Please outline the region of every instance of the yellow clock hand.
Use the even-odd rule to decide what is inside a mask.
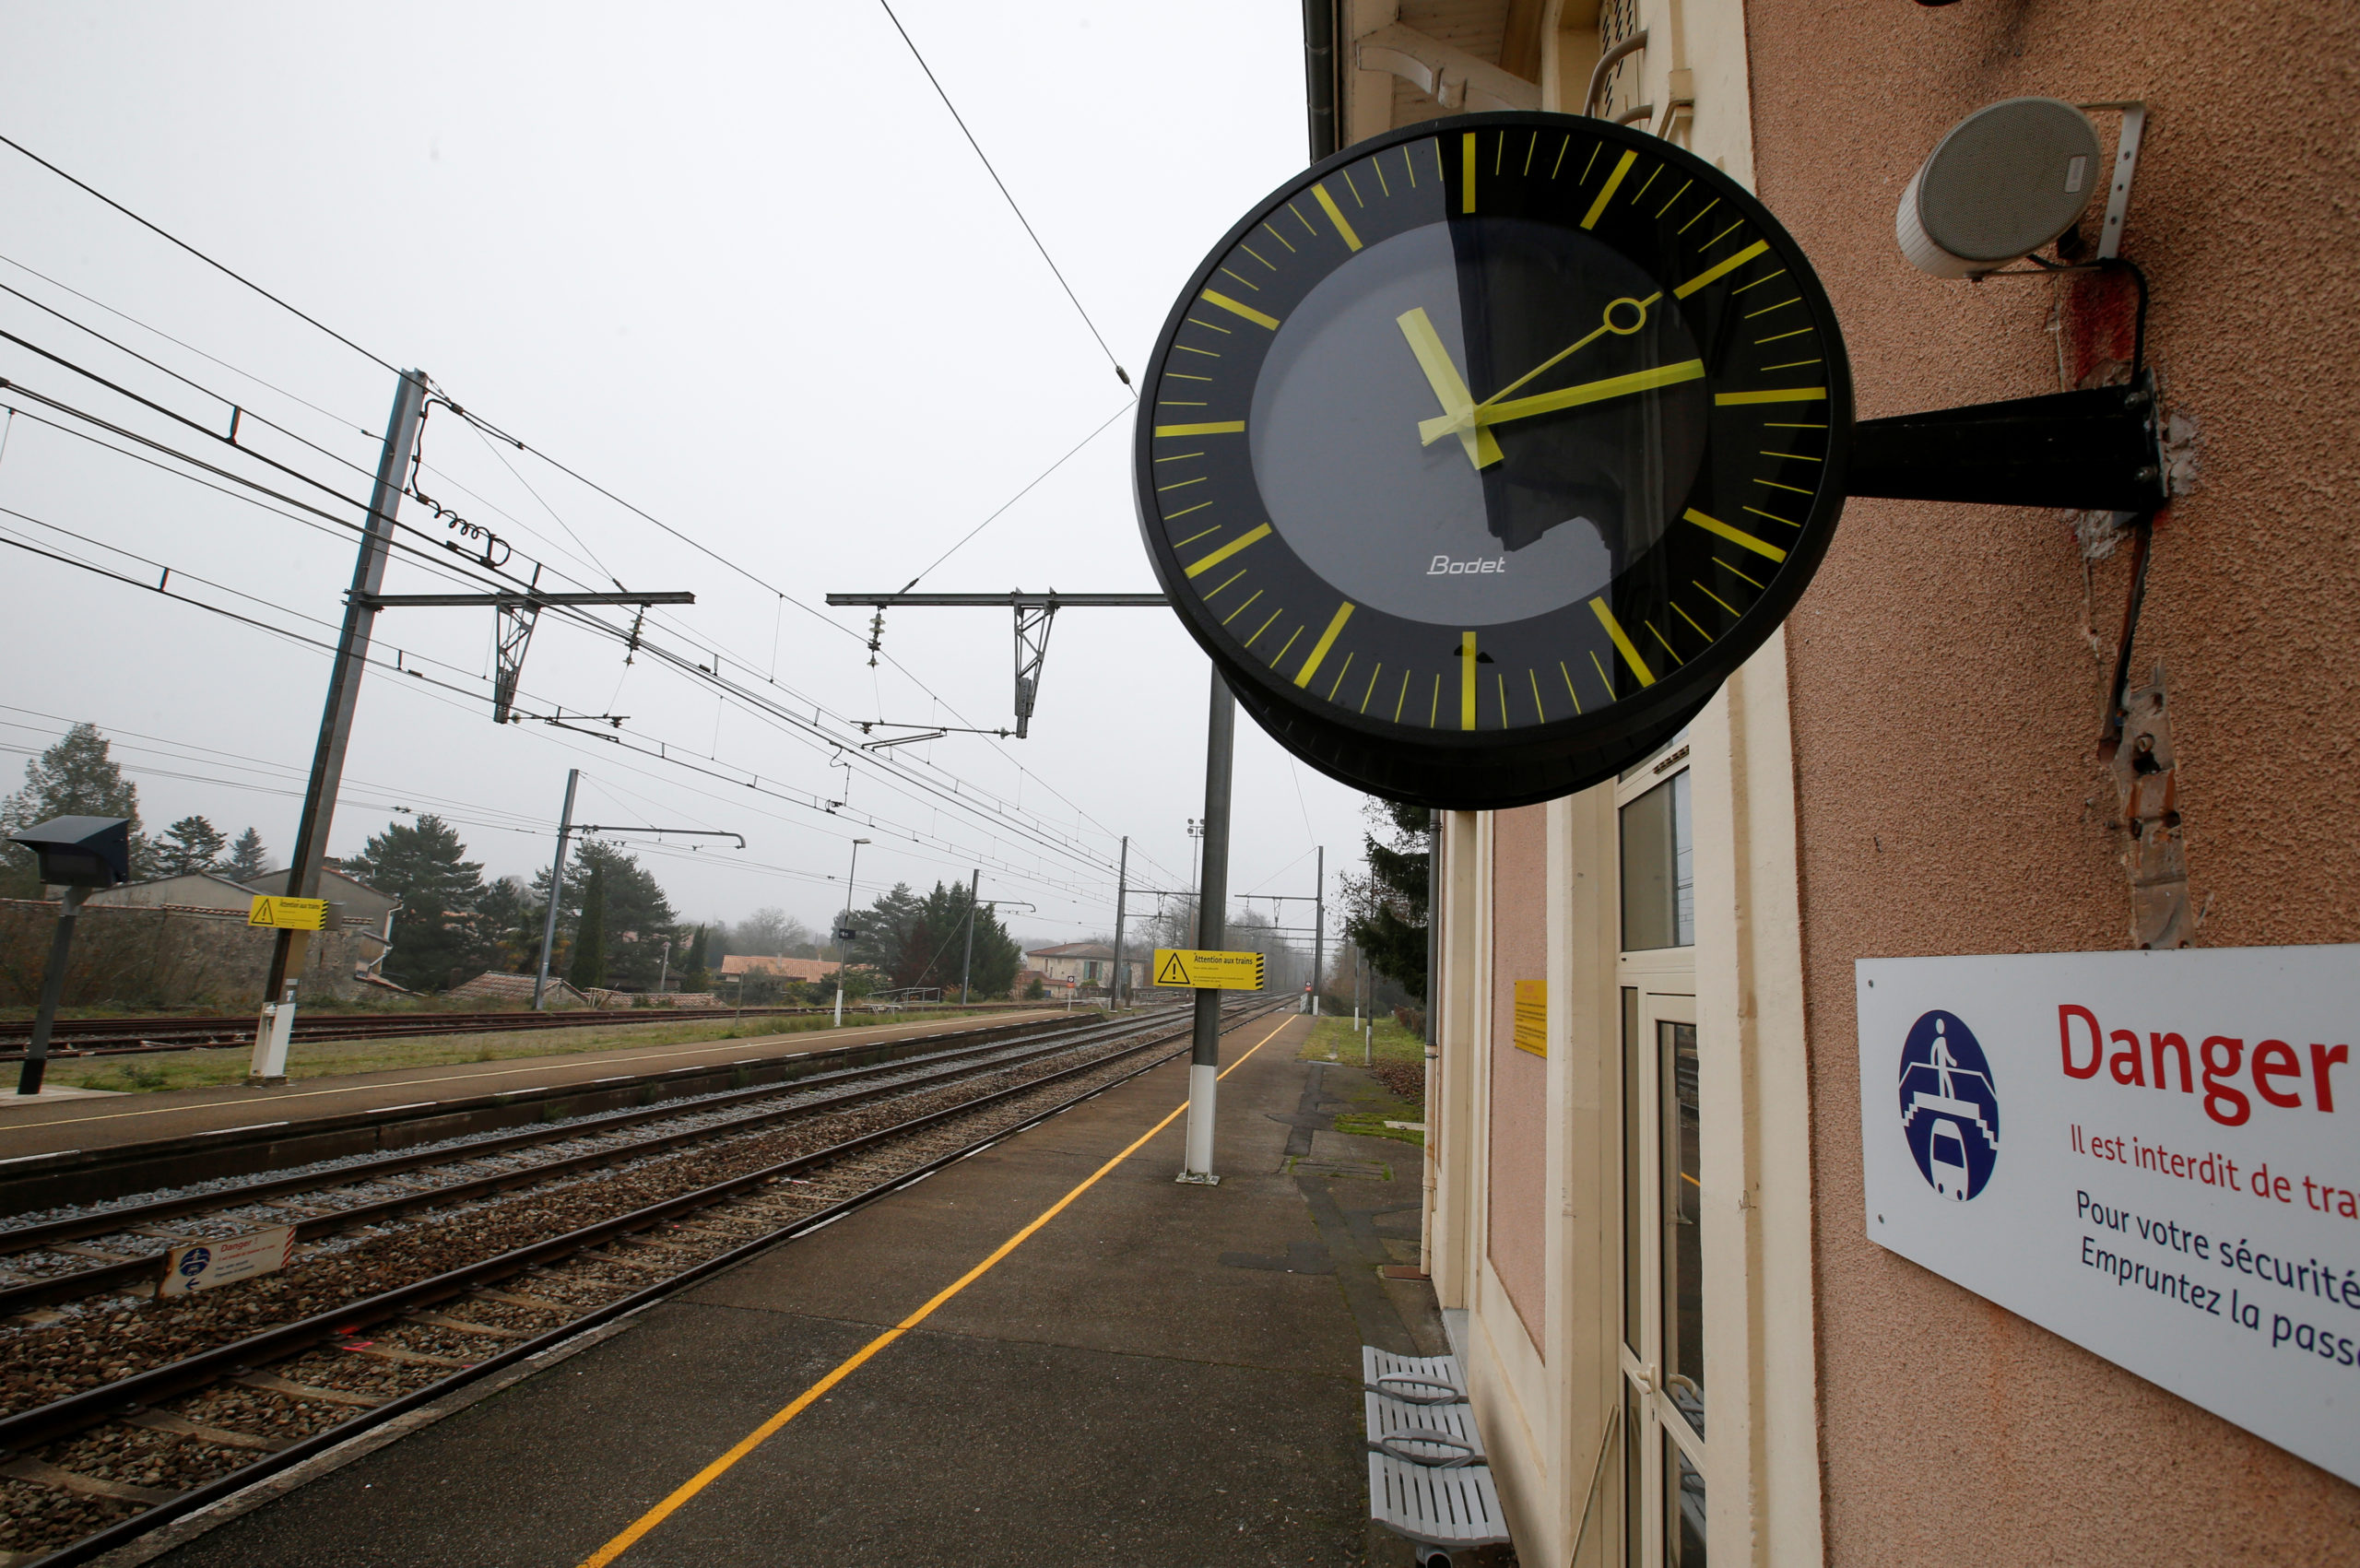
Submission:
[[[1601,325],[1487,398],[1479,407],[1494,405],[1605,334],[1628,336],[1640,330],[1646,324],[1648,308],[1662,297],[1659,291],[1643,300],[1625,297],[1610,301],[1602,312]],[[1635,319],[1626,325],[1617,325],[1614,312],[1621,306],[1631,307],[1636,312]]]
[[[1494,424],[1669,386],[1703,378],[1706,372],[1701,360],[1693,360],[1614,377],[1607,378],[1554,392],[1478,407],[1477,419],[1483,424]]]
[[[1398,316],[1397,322],[1444,412],[1440,419],[1423,421],[1421,430],[1438,424],[1441,429],[1424,438],[1428,444],[1444,433],[1457,432],[1470,462],[1479,468],[1502,460],[1503,454],[1494,439],[1477,424],[1473,399],[1423,308],[1416,308]]]

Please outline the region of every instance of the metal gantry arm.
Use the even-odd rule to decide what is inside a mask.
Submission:
[[[407,607],[493,607],[497,618],[492,713],[496,724],[511,723],[523,666],[541,609],[552,607],[620,606],[687,605],[696,602],[692,592],[545,593],[534,588],[480,594],[353,595],[352,599],[371,610]]]
[[[1064,607],[1166,607],[1169,600],[1162,594],[1065,594],[1051,590],[1044,592],[1012,591],[1005,594],[833,593],[825,595],[828,605],[885,607],[1008,607],[1013,611],[1015,658],[1014,701],[1015,738],[1027,738],[1054,616]],[[882,632],[873,629],[872,651]]]

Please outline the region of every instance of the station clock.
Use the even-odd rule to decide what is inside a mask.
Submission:
[[[1171,602],[1255,719],[1292,752],[1339,780],[1396,800],[1465,809],[1551,799],[1612,775],[1682,727],[1791,609],[1822,557],[1841,510],[1852,426],[1850,378],[1835,318],[1800,248],[1735,180],[1668,141],[1587,117],[1502,112],[1454,118],[1387,133],[1319,163],[1257,206],[1204,260],[1169,316],[1146,380],[1135,444],[1135,486],[1145,543]]]

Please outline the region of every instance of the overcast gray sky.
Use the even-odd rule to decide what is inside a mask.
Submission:
[[[1151,590],[1126,477],[1131,401],[874,0],[819,6],[10,6],[0,56],[0,130],[395,364],[424,368],[451,397],[743,569],[742,576],[545,465],[437,410],[425,433],[423,489],[582,585],[693,590],[697,605],[651,618],[650,633],[846,735],[842,719],[1008,723],[1013,652],[1005,610],[901,610],[887,617],[884,663],[869,667],[863,613],[823,608],[827,591],[897,588],[1106,420],[1113,424],[926,580],[934,590]],[[1018,934],[1063,940],[1112,925],[1114,834],[1134,835],[1134,881],[1180,886],[1201,798],[1206,664],[1166,611],[1070,611],[1057,619],[1031,740],[960,737],[901,749],[911,779],[852,768],[849,799],[875,829],[797,803],[847,797],[829,747],[591,633],[544,619],[522,680],[527,712],[624,713],[629,749],[544,725],[489,723],[490,611],[435,608],[382,616],[378,649],[425,678],[372,672],[364,689],[332,852],[349,853],[401,807],[442,813],[495,876],[545,865],[566,767],[584,769],[581,819],[741,831],[749,849],[642,847],[686,916],[731,918],[772,903],[819,925],[841,900],[848,841],[862,836],[861,884],[984,875],[986,895],[1039,903]],[[902,0],[900,15],[1115,350],[1136,375],[1186,272],[1247,206],[1305,160],[1299,8],[1278,0],[1198,0],[1186,10],[1040,1],[1017,8]],[[324,694],[326,655],[143,590],[0,548],[0,775],[85,718],[114,737],[152,830],[194,811],[287,851]],[[362,498],[395,385],[385,371],[5,148],[0,148],[0,279],[333,454],[245,422],[241,442]],[[97,431],[20,397],[0,461],[0,533],[125,573],[290,630],[329,636],[351,568],[351,533],[215,492],[32,419]],[[1233,888],[1309,892],[1314,843],[1355,860],[1362,798],[1297,764],[1241,719]],[[0,342],[0,376],[350,519],[356,511],[18,347]],[[230,408],[4,293],[0,326],[218,431]],[[390,570],[389,593],[454,588],[410,557]],[[403,520],[449,536],[414,500]]]

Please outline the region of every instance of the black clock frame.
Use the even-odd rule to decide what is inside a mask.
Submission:
[[[1854,426],[1851,377],[1835,316],[1804,253],[1771,214],[1729,176],[1675,145],[1638,131],[1580,116],[1513,112],[1457,116],[1401,128],[1348,147],[1297,174],[1245,215],[1195,269],[1163,326],[1146,378],[1134,443],[1135,496],[1143,541],[1173,607],[1252,716],[1289,751],[1338,780],[1387,798],[1448,808],[1494,808],[1554,798],[1611,777],[1677,733],[1790,613],[1823,556],[1844,504]],[[1277,670],[1238,656],[1186,573],[1156,501],[1154,436],[1157,395],[1181,329],[1225,260],[1259,227],[1332,174],[1397,147],[1464,133],[1522,128],[1628,147],[1695,181],[1743,220],[1786,268],[1822,336],[1827,430],[1821,482],[1792,545],[1759,595],[1698,654],[1597,713],[1516,728],[1421,731],[1362,717],[1303,690]]]

